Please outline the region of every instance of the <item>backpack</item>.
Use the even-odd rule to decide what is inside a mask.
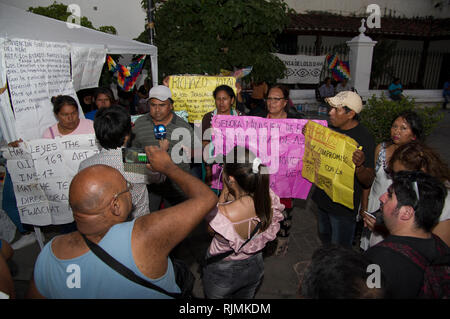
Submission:
[[[408,245],[404,244],[388,242],[383,241],[377,245],[391,249],[403,255],[420,268],[424,273],[424,279],[418,297],[428,299],[446,299],[450,298],[450,248],[436,235],[432,234],[436,244],[436,248],[439,256],[430,262],[418,252]]]

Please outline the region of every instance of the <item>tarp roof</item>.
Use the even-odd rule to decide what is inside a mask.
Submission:
[[[79,28],[69,28],[66,22],[31,13],[19,8],[0,3],[0,37],[12,39],[17,38],[56,42],[63,42],[73,44],[77,46],[100,47],[106,47],[108,54],[143,54],[157,56],[157,49],[155,46],[109,34],[80,26]]]

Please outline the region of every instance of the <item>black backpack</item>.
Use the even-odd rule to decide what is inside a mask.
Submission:
[[[424,278],[422,286],[419,293],[419,298],[434,299],[446,299],[450,298],[450,248],[436,235],[432,234],[436,244],[436,248],[439,254],[439,256],[430,262],[418,252],[408,245],[404,244],[388,242],[382,242],[377,245],[391,249],[402,254],[421,269],[424,273]]]

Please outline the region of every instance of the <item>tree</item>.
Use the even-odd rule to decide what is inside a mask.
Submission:
[[[262,81],[273,82],[284,77],[285,67],[281,61],[271,53],[276,52],[275,45],[276,38],[290,22],[287,13],[291,11],[283,1],[279,0],[182,0],[168,0],[158,1],[154,19],[155,25],[155,44],[158,48],[158,63],[161,76],[176,74],[219,74],[221,69],[231,70],[249,66],[253,67],[251,75],[252,80],[256,82]],[[144,31],[136,40],[148,43],[148,32]],[[142,0],[142,5],[146,9],[148,1]]]
[[[37,14],[63,21],[67,21],[68,17],[72,14],[68,9],[68,6],[55,1],[53,4],[46,7],[29,7],[28,11]],[[83,15],[80,19],[80,25],[89,28],[99,31],[111,34],[118,34],[114,26],[100,26],[98,29],[94,27],[91,21]],[[100,80],[100,85],[106,87],[113,82],[113,75],[109,71],[105,62],[102,70],[102,74]],[[122,55],[110,55],[116,60]]]
[[[28,11],[37,14],[63,21],[67,21],[68,17],[72,14],[68,9],[68,6],[55,1],[53,4],[46,7],[38,6],[40,7],[29,7]],[[112,34],[117,34],[115,27],[111,26],[102,26],[97,29],[93,26],[92,22],[88,20],[89,19],[83,16],[80,19],[80,25],[85,27],[104,32]]]

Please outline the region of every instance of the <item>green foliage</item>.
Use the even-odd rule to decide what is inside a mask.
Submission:
[[[68,6],[64,4],[58,3],[55,1],[53,4],[46,7],[29,7],[28,11],[34,13],[62,21],[66,21],[71,14],[68,10]],[[86,17],[82,16],[80,19],[80,25],[88,28],[107,33],[112,34],[118,34],[114,26],[100,26],[97,30],[93,25]],[[100,82],[100,86],[104,86],[107,87],[113,81],[113,77],[108,70],[105,63],[103,67]]]
[[[154,19],[155,25],[155,39],[154,43],[158,48],[158,64],[161,77],[173,74],[219,74],[221,69],[231,70],[249,66],[253,66],[251,78],[256,81],[276,82],[277,78],[282,78],[286,69],[283,63],[270,53],[275,51],[275,39],[282,32],[289,22],[287,5],[282,0],[245,0],[169,0],[157,6]],[[136,40],[148,43],[148,31],[144,31]],[[242,79],[249,81],[250,76]],[[146,7],[146,0],[141,3]]]
[[[424,136],[429,135],[443,117],[443,115],[440,111],[440,106],[437,105],[433,107],[416,107],[414,99],[408,98],[407,97],[399,101],[393,101],[383,95],[379,98],[373,96],[368,100],[363,110],[360,114],[361,122],[373,135],[377,144],[390,139],[390,129],[393,122],[398,116],[402,112],[409,110],[415,111],[422,119],[424,128]]]
[[[28,11],[37,14],[63,21],[66,21],[71,14],[72,13],[67,10],[68,6],[64,4],[58,3],[55,1],[53,4],[46,7],[38,6],[40,7],[29,7]],[[81,16],[80,19],[80,25],[85,27],[104,32],[112,34],[117,34],[116,29],[112,26],[102,26],[98,29],[95,28],[92,23],[87,17]]]

